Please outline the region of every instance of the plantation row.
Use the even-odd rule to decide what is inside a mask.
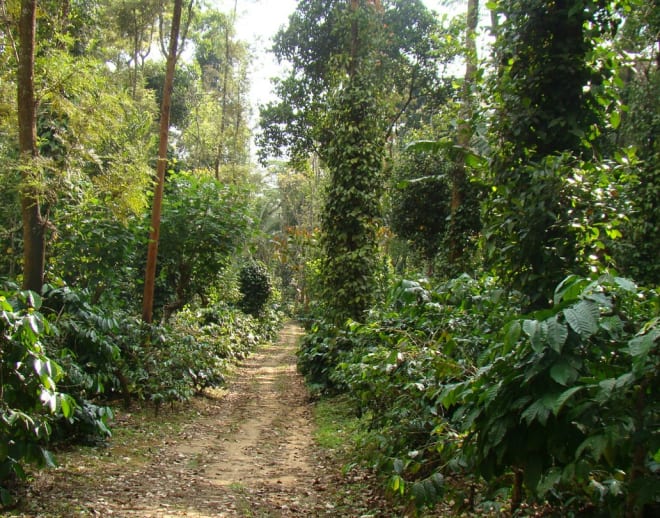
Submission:
[[[432,289],[427,281],[400,281],[390,290],[385,303],[372,311],[364,323],[351,322],[339,327],[319,321],[312,325],[300,351],[299,366],[313,389],[326,394],[347,393],[359,418],[356,455],[381,474],[389,490],[422,509],[441,500],[457,502],[456,510],[471,514],[518,510],[525,499],[557,516],[621,516],[642,510],[656,501],[659,492],[660,440],[658,384],[660,323],[658,315],[660,292],[640,289],[627,279],[607,275],[594,280],[576,276],[567,277],[556,289],[551,309],[521,314],[521,294],[507,293],[491,278],[476,280],[464,275]]]
[[[146,324],[133,313],[90,304],[88,292],[46,285],[42,296],[10,285],[0,290],[0,370],[2,408],[0,424],[0,504],[5,505],[12,503],[15,481],[26,476],[25,463],[54,467],[55,460],[48,448],[57,443],[98,444],[111,435],[112,407],[119,399],[127,406],[133,401],[149,402],[157,413],[162,404],[184,403],[207,387],[222,386],[226,372],[231,363],[244,357],[259,344],[275,338],[282,316],[268,300],[270,285],[261,268],[247,265],[240,278],[244,296],[234,303],[218,302],[202,308],[188,307],[163,324]]]

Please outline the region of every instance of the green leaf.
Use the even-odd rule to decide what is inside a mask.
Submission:
[[[431,503],[436,501],[438,497],[438,493],[436,487],[432,481],[428,479],[426,479],[420,482],[423,486],[425,495],[424,503]]]
[[[548,470],[546,474],[539,483],[537,487],[537,491],[541,497],[549,491],[551,490],[561,481],[562,473],[561,468],[553,467]]]
[[[26,316],[27,323],[28,321],[29,326],[34,333],[37,337],[40,333],[41,335],[42,325],[40,319],[34,314],[30,314]]]
[[[519,320],[515,320],[507,324],[505,328],[504,345],[504,352],[505,354],[511,350],[517,343],[520,337],[522,328]]]
[[[500,444],[506,434],[507,429],[507,425],[505,421],[501,419],[497,419],[488,429],[488,440],[491,446],[496,446]]]
[[[611,395],[616,387],[617,379],[613,378],[602,379],[598,384],[599,390],[594,399],[601,404],[605,402],[610,399]]]
[[[75,400],[68,395],[62,394],[60,398],[60,405],[62,414],[65,418],[69,418],[73,416],[75,405]]]
[[[547,341],[549,346],[558,353],[560,354],[568,336],[568,329],[565,324],[558,321],[556,317],[547,321]]]
[[[474,168],[479,168],[485,166],[487,162],[485,158],[478,155],[473,152],[469,151],[465,151],[465,162],[467,166]]]
[[[433,153],[436,153],[444,149],[450,149],[454,145],[452,139],[447,137],[437,140],[421,140],[412,142],[405,146],[405,151]]]
[[[403,494],[405,485],[405,481],[398,475],[394,475],[390,480],[389,487],[392,492]]]
[[[5,296],[0,296],[0,309],[11,312],[13,311],[13,307],[8,303]]]
[[[549,415],[549,410],[546,406],[542,400],[537,400],[524,411],[521,415],[521,420],[525,420],[528,426],[536,419],[541,425],[545,425],[546,422]]]
[[[608,440],[606,436],[602,435],[597,435],[589,437],[584,441],[583,441],[577,449],[575,455],[576,458],[580,458],[586,450],[589,450],[595,460],[599,460],[602,456],[608,444]]]
[[[552,411],[555,416],[557,416],[563,407],[570,398],[585,387],[581,386],[576,386],[568,389],[559,395],[556,399],[552,407]]]
[[[571,275],[567,277],[559,284],[555,290],[554,299],[554,304],[556,305],[563,301],[571,301],[576,299],[581,294],[583,289],[589,282],[588,280],[577,275]]]
[[[614,337],[619,337],[624,329],[624,323],[618,315],[611,315],[603,318],[600,324],[601,328],[608,332],[608,333]]]
[[[614,282],[621,288],[631,293],[637,293],[637,285],[631,280],[626,278],[618,277],[614,277]]]
[[[618,389],[625,389],[630,386],[635,380],[634,374],[630,371],[619,376],[616,380],[615,387]]]
[[[628,352],[632,357],[645,356],[653,349],[656,344],[656,340],[660,337],[660,329],[653,329],[652,331],[644,335],[635,337],[628,342]]]
[[[543,338],[543,328],[541,322],[534,320],[530,320],[528,319],[523,321],[522,330],[527,334],[530,339],[531,345],[535,352],[541,352],[545,346]]]
[[[588,301],[582,301],[571,307],[564,309],[563,313],[570,327],[584,339],[587,339],[598,331],[598,325],[599,309],[595,303]]]
[[[621,116],[619,112],[617,111],[613,111],[610,116],[610,123],[612,127],[612,128],[616,130],[619,126],[621,122]]]
[[[416,480],[412,487],[412,495],[416,503],[421,506],[428,502],[427,497],[426,490],[422,482]]]
[[[35,292],[31,291],[29,291],[27,297],[27,302],[29,306],[35,310],[39,310],[42,305],[43,300],[41,296]]]
[[[564,359],[560,358],[552,367],[550,370],[550,375],[552,379],[561,385],[565,386],[573,382],[578,376],[577,370]]]

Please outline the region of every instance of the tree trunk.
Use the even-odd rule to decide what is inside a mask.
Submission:
[[[523,477],[524,473],[522,469],[516,467],[513,474],[514,476],[511,495],[511,511],[514,515],[522,503],[523,495]]]
[[[171,99],[176,62],[178,54],[177,50],[183,0],[175,0],[164,88],[161,107],[159,145],[159,155],[157,165],[157,179],[152,208],[151,230],[149,239],[143,300],[143,312],[142,317],[145,322],[151,323],[153,318],[153,306],[160,223],[167,159],[169,124]]]
[[[468,148],[472,135],[471,121],[473,110],[472,92],[477,70],[476,32],[478,21],[478,0],[469,0],[467,7],[467,21],[465,42],[466,68],[462,92],[462,106],[460,112],[457,140],[457,145],[464,150]],[[452,195],[450,207],[451,213],[449,224],[449,259],[452,265],[456,265],[464,254],[462,234],[463,230],[459,220],[460,212],[464,202],[465,189],[468,182],[465,164],[465,157],[462,153],[457,159],[452,174]]]
[[[21,206],[23,230],[23,288],[40,293],[42,289],[45,265],[45,220],[42,215],[39,197],[38,176],[33,169],[37,153],[36,106],[34,88],[34,64],[37,0],[22,0],[19,24],[19,40],[17,86],[18,129],[20,158],[23,184],[21,190]]]

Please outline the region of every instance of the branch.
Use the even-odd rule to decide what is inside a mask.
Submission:
[[[191,24],[193,13],[192,13],[195,1],[196,0],[190,0],[190,2],[188,5],[188,13],[186,23],[184,27],[181,40],[181,44],[179,52],[177,55],[177,59],[180,57],[185,48],[185,43],[189,29]]]
[[[385,141],[389,140],[395,126],[402,116],[412,101],[414,88],[417,74],[417,67],[414,67],[411,80],[407,99],[395,117],[392,121],[387,131]]]
[[[14,57],[17,63],[19,62],[19,56],[17,46],[15,41],[11,30],[11,26],[8,13],[7,12],[5,0],[0,0],[0,13],[2,16],[2,21],[4,22],[6,34],[10,42]]]

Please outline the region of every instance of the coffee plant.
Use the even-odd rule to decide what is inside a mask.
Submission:
[[[352,322],[343,328],[317,323],[303,341],[298,365],[316,389],[347,392],[364,427],[357,454],[384,476],[389,490],[418,507],[434,504],[442,495],[466,506],[469,512],[520,507],[525,499],[532,505],[550,505],[564,513],[627,514],[657,504],[660,451],[658,388],[660,324],[658,293],[638,288],[628,279],[606,276],[593,280],[571,275],[556,288],[553,308],[521,316],[525,296],[502,290],[493,279],[474,280],[464,275],[433,289],[426,281],[401,281],[391,290],[387,303],[363,324]]]
[[[240,306],[246,313],[254,316],[258,316],[264,308],[272,292],[271,281],[267,271],[264,265],[255,263],[248,263],[241,268],[239,274],[239,288],[242,295]]]
[[[43,339],[56,331],[39,311],[42,302],[41,297],[32,292],[10,291],[0,291],[0,490],[0,504],[5,505],[11,502],[12,497],[6,486],[14,477],[22,478],[26,476],[23,466],[25,462],[53,466],[55,462],[53,456],[46,448],[54,424],[59,418],[73,419],[76,404],[75,400],[67,394],[60,392],[57,385],[64,375],[62,367],[47,355]]]
[[[583,508],[605,509],[614,515],[630,514],[648,505],[656,505],[660,489],[658,462],[660,450],[660,406],[658,402],[660,320],[658,316],[658,293],[641,291],[629,280],[606,276],[594,281],[572,275],[556,288],[553,308],[515,319],[506,325],[480,361],[478,370],[464,381],[445,385],[437,395],[445,411],[454,410],[451,421],[457,429],[467,434],[460,455],[473,463],[486,480],[503,482],[512,474],[511,504],[514,509],[520,504],[526,488],[528,496],[553,500],[558,503],[572,501]]]

